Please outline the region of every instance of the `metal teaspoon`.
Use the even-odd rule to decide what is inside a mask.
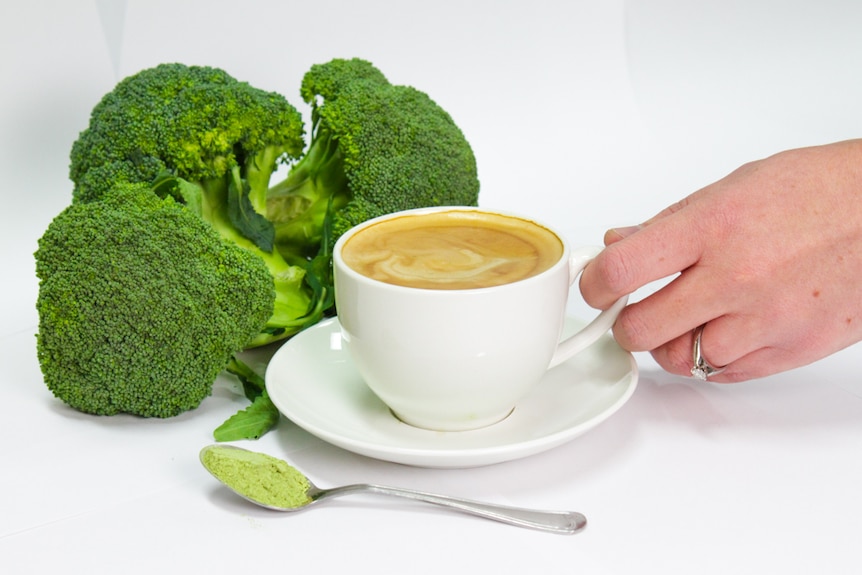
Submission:
[[[233,449],[252,454],[254,453],[239,447],[226,445],[210,445],[201,450],[200,459],[205,468],[224,485],[245,499],[259,506],[278,511],[298,511],[328,499],[354,494],[366,494],[370,493],[394,496],[450,508],[466,513],[521,527],[562,534],[573,534],[585,529],[586,519],[583,514],[576,512],[535,510],[488,503],[413,490],[375,484],[354,484],[325,489],[318,488],[305,477],[308,484],[305,501],[295,506],[277,506],[259,500],[237,489],[218,475],[207,463],[206,455],[211,450]]]

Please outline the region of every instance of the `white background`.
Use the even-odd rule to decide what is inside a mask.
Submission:
[[[254,510],[223,493],[196,461],[215,426],[245,403],[225,379],[200,409],[168,421],[85,417],[56,402],[42,383],[35,356],[36,284],[32,254],[46,225],[71,199],[67,154],[95,104],[120,78],[161,62],[213,65],[266,90],[280,91],[303,111],[297,89],[308,66],[335,57],[363,57],[375,63],[393,83],[412,85],[427,92],[452,115],[472,143],[479,165],[482,205],[522,212],[558,227],[576,244],[600,242],[605,228],[638,222],[745,162],[788,148],[857,137],[862,133],[862,4],[848,0],[685,0],[373,1],[33,0],[0,6],[0,239],[3,265],[0,304],[0,431],[5,442],[0,470],[0,570],[13,574],[85,569],[98,573],[303,571],[308,573],[379,572],[784,573],[852,573],[862,568],[857,545],[862,528],[862,386],[854,375],[860,364],[858,347],[796,371],[736,386],[703,385],[664,374],[642,354],[640,386],[631,401],[604,425],[565,446],[523,460],[476,469],[430,470],[376,461],[328,446],[286,421],[254,447],[292,460],[322,485],[372,480],[523,506],[579,509],[590,518],[588,530],[571,538],[537,533],[432,509],[372,499],[336,501],[319,510],[289,517]],[[572,313],[589,315],[587,307],[574,302]]]

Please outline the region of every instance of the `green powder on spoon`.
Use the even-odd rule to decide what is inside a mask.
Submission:
[[[284,461],[268,455],[228,446],[212,446],[205,449],[201,455],[202,464],[216,477],[235,491],[248,498],[265,505],[282,508],[291,508],[300,507],[311,502],[308,492],[310,484],[307,478],[299,471]]]

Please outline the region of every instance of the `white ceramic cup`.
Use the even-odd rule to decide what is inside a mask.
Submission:
[[[585,266],[602,250],[597,247],[571,248],[565,238],[545,225],[515,214],[469,207],[436,207],[401,212],[370,220],[351,229],[338,239],[333,253],[336,305],[344,342],[359,373],[371,390],[404,422],[417,427],[443,431],[472,430],[504,420],[542,378],[547,371],[591,345],[609,330],[628,299],[624,296],[577,333],[561,342],[569,291]],[[454,210],[477,210],[530,221],[554,233],[564,246],[561,258],[548,270],[527,279],[491,287],[454,290],[424,289],[394,285],[366,277],[346,265],[340,252],[353,235],[385,219]]]

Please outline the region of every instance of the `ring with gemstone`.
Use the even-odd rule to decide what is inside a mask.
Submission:
[[[703,357],[701,340],[705,324],[700,326],[695,330],[693,348],[693,366],[691,370],[691,375],[697,379],[705,381],[711,376],[718,374],[725,370],[727,366],[721,367],[716,367],[712,365]]]

